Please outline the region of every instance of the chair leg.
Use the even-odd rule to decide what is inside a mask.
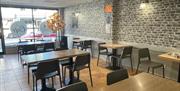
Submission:
[[[140,63],[138,63],[136,71],[136,75],[138,72],[138,71]]]
[[[149,73],[150,67],[148,67],[147,73]]]
[[[154,76],[154,68],[152,68],[152,73]]]
[[[81,72],[77,71],[77,75],[78,81],[80,78],[80,73]]]
[[[131,67],[132,72],[133,72],[133,68],[132,57],[130,57]]]
[[[33,91],[35,91],[34,86],[34,75],[33,78]]]
[[[93,83],[92,79],[91,70],[89,66],[89,72],[91,83],[92,88],[93,87]]]
[[[106,58],[106,66],[108,63],[108,55]]]
[[[99,62],[100,54],[98,54],[97,66],[98,66]]]
[[[60,71],[59,73],[59,77],[60,87],[62,87],[61,75]]]
[[[51,77],[52,83],[52,88],[54,88],[54,81],[53,77]]]
[[[65,82],[66,78],[65,80],[66,74],[66,66],[64,69],[63,78],[63,82],[65,85]]]
[[[28,69],[28,85],[30,82],[30,75],[29,77],[30,73],[30,69],[29,65],[27,65]]]
[[[61,64],[61,69],[62,77],[64,77],[64,68]]]
[[[37,79],[35,83],[36,87],[36,91],[38,91],[37,88]]]
[[[162,68],[163,68],[163,78],[165,78],[165,69],[164,64]]]
[[[93,54],[92,45],[90,49],[91,51],[91,56],[93,59]]]

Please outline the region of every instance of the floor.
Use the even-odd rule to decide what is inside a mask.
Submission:
[[[17,57],[17,55],[13,55],[14,54],[10,55],[5,55],[3,59],[2,57],[0,60],[0,91],[32,91],[32,79],[30,84],[28,84],[27,79],[27,67],[23,68],[20,62],[18,62]],[[95,58],[93,58],[91,62],[93,81],[94,86],[92,87],[91,88],[90,81],[88,71],[89,70],[85,70],[81,71],[80,78],[82,80],[87,83],[87,84],[89,91],[95,91],[95,89],[105,86],[106,86],[106,75],[111,71],[105,68],[107,63],[100,61],[98,68],[96,65],[97,59]],[[55,89],[60,88],[59,83],[58,77],[57,76],[55,83]],[[129,75],[132,76],[134,72],[129,71]],[[48,83],[49,87],[51,83],[51,81],[50,80]],[[38,89],[40,89],[40,83],[39,81]]]

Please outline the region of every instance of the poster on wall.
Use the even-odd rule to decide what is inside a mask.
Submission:
[[[78,17],[74,12],[72,15],[72,28],[78,28]]]

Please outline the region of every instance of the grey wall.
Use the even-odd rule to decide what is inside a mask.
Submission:
[[[79,36],[90,37],[96,38],[105,39],[111,40],[111,34],[105,32],[106,19],[106,15],[104,13],[104,5],[105,1],[104,0],[100,0],[100,2],[96,2],[84,4],[79,5],[66,8],[65,9],[65,19],[66,27],[65,25],[66,34],[77,35]],[[72,14],[76,12],[79,12],[78,21],[78,28],[72,28]]]

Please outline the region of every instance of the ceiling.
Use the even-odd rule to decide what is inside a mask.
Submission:
[[[0,0],[0,4],[2,5],[6,5],[8,6],[12,5],[16,6],[14,5],[23,6],[31,6],[42,7],[53,8],[66,7],[76,5],[90,2],[94,1],[98,1],[96,0]]]

